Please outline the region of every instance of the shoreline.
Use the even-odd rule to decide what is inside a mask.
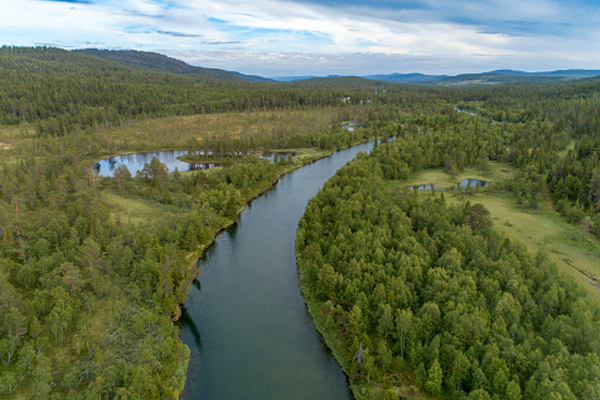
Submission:
[[[258,191],[245,200],[244,204],[238,209],[236,217],[218,228],[208,242],[202,245],[200,249],[191,252],[185,257],[193,260],[189,268],[191,273],[192,271],[196,278],[188,280],[187,285],[186,293],[188,293],[194,281],[198,278],[201,273],[200,267],[198,267],[198,260],[203,257],[212,246],[220,234],[224,231],[237,223],[241,214],[248,205],[251,202],[274,188],[282,177],[298,169],[315,162],[328,157],[332,155],[337,150],[331,150],[318,155],[308,158],[301,159],[286,168],[265,188]],[[187,379],[187,371],[189,363],[190,351],[189,347],[182,343],[186,350],[187,358],[181,362],[183,371],[178,386],[181,390],[176,394],[176,398],[180,398],[183,393]],[[179,304],[175,307],[178,309],[184,304]],[[172,319],[173,323],[177,325],[177,320]],[[176,315],[177,311],[173,309],[173,314]],[[347,376],[346,372],[343,373]],[[351,147],[357,144],[353,144]],[[307,153],[303,153],[305,156]],[[304,301],[306,305],[306,299]]]

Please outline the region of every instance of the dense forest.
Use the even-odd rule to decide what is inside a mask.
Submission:
[[[457,105],[453,113],[431,102],[420,114],[396,108],[387,121],[378,117],[369,122],[381,137],[397,136],[396,140],[382,144],[369,156],[363,156],[337,173],[308,206],[298,231],[297,246],[302,287],[314,317],[351,379],[357,397],[378,398],[413,398],[418,391],[433,396],[478,399],[594,399],[600,392],[598,332],[600,325],[600,308],[577,284],[558,273],[541,251],[533,258],[524,247],[498,234],[488,211],[474,199],[459,203],[448,203],[442,194],[423,195],[396,184],[423,169],[442,168],[452,175],[469,166],[485,172],[491,159],[516,167],[519,172],[510,180],[489,189],[511,194],[517,206],[535,211],[547,189],[558,209],[575,224],[587,220],[582,229],[598,233],[598,148],[592,144],[598,139],[596,80],[573,87],[554,86],[456,90],[445,95]]]
[[[375,382],[396,388],[407,381],[422,393],[505,398],[589,398],[598,397],[598,312],[582,290],[555,272],[542,255],[532,258],[520,245],[507,241],[495,231],[485,209],[474,203],[455,205],[439,197],[417,196],[391,185],[427,168],[441,168],[452,176],[470,165],[485,172],[491,162],[502,162],[519,170],[512,179],[490,188],[514,197],[516,206],[535,212],[546,193],[565,217],[591,234],[600,234],[598,140],[598,79],[543,85],[508,85],[495,87],[429,88],[348,78],[283,84],[243,82],[138,69],[91,56],[54,48],[0,48],[0,398],[37,399],[175,399],[183,388],[188,355],[174,320],[198,271],[195,261],[222,228],[232,224],[245,203],[272,187],[280,175],[340,148],[379,137],[378,148],[341,172],[308,207],[298,235],[301,278],[318,325],[330,336],[355,387]],[[90,166],[102,158],[126,152],[176,148],[202,152],[225,158],[261,150],[304,148],[305,156],[276,162],[229,163],[221,169],[187,172],[169,171],[155,159],[136,175],[120,167],[113,178],[99,178]],[[360,128],[350,132],[340,127],[346,121],[356,121]],[[382,391],[376,395],[397,397],[399,392]]]
[[[235,111],[252,111],[268,109],[294,109],[338,105],[342,98],[350,97],[357,101],[370,95],[379,83],[364,81],[359,88],[308,86],[301,90],[291,86],[243,82],[193,75],[174,74],[136,69],[96,57],[52,48],[15,48],[5,46],[0,49],[0,124],[19,124],[23,122],[35,124],[40,135],[61,135],[94,128],[100,125],[109,126],[137,118]]]

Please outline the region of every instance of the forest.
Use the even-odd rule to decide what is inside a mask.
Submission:
[[[598,308],[585,290],[555,270],[542,253],[533,256],[521,245],[501,237],[488,213],[474,198],[460,204],[438,195],[417,195],[400,184],[418,172],[436,167],[453,177],[470,166],[485,172],[491,163],[502,163],[519,171],[510,179],[488,189],[514,198],[515,207],[535,213],[547,197],[566,220],[592,235],[600,235],[600,166],[598,162],[598,79],[539,85],[505,85],[493,87],[431,88],[353,79],[340,79],[284,84],[233,81],[136,69],[95,57],[51,48],[0,48],[0,399],[177,399],[183,387],[189,350],[179,341],[178,310],[198,272],[195,261],[219,231],[233,223],[246,203],[270,188],[281,175],[341,148],[378,137],[377,150],[343,169],[310,204],[298,232],[297,244],[302,287],[316,322],[349,375],[357,397],[417,398],[421,396],[485,398],[596,398],[600,393],[598,359]],[[181,148],[224,157],[256,150],[303,149],[305,156],[273,163],[234,164],[208,171],[170,172],[156,159],[136,175],[120,168],[113,178],[99,178],[90,166],[102,158],[125,153]],[[360,128],[350,132],[340,126],[354,120]]]
[[[518,169],[513,178],[488,189],[513,196],[515,206],[535,212],[545,192],[551,197],[558,211],[582,229],[598,236],[598,148],[592,148],[593,137],[598,138],[596,94],[585,87],[596,82],[581,84],[579,94],[566,89],[562,98],[552,96],[561,91],[560,86],[498,88],[488,94],[471,89],[463,91],[455,108],[472,113],[446,113],[435,110],[417,114],[395,109],[387,122],[378,119],[371,122],[385,140],[368,156],[364,156],[339,171],[310,203],[298,228],[297,245],[301,285],[314,318],[351,380],[356,397],[389,399],[427,397],[482,399],[594,399],[600,392],[598,333],[600,317],[597,301],[586,290],[558,271],[541,251],[532,256],[522,244],[511,242],[496,230],[489,211],[479,203],[473,191],[460,202],[446,200],[450,193],[422,193],[398,184],[424,169],[442,168],[452,177],[467,166],[485,173],[492,159]]]

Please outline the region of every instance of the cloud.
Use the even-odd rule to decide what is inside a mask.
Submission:
[[[249,73],[266,74],[279,68],[284,76],[287,69],[301,70],[303,75],[312,74],[313,67],[326,74],[353,72],[358,74],[361,68],[370,70],[364,73],[386,72],[376,68],[405,72],[409,66],[424,72],[446,73],[462,68],[460,72],[477,72],[477,68],[492,69],[503,67],[522,69],[536,64],[545,70],[549,64],[567,68],[572,63],[579,63],[578,67],[598,68],[600,5],[591,0],[448,0],[443,2],[431,0],[263,0],[11,0],[0,4],[0,35],[6,44],[27,45],[38,43],[55,43],[62,47],[89,47],[89,42],[99,43],[108,48],[130,48],[148,51],[160,51],[198,65],[238,70]]]
[[[239,41],[203,41],[200,43],[213,46],[223,45],[227,45],[242,44],[245,42]]]
[[[194,38],[203,37],[203,35],[197,34],[179,32],[169,31],[156,30],[157,33],[164,35],[168,35],[176,37],[189,38]]]
[[[37,0],[37,1],[56,2],[72,3],[79,4],[93,4],[93,2],[89,0]]]

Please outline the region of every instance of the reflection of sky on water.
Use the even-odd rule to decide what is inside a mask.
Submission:
[[[260,157],[260,158],[265,159],[269,159],[267,160],[274,161],[276,156],[279,161],[282,158],[289,159],[298,155],[300,153],[294,152],[279,151],[275,152],[263,152]]]
[[[94,167],[101,177],[109,177],[113,176],[114,171],[120,164],[124,164],[129,170],[134,177],[137,171],[143,169],[145,163],[150,163],[153,157],[157,157],[161,162],[165,164],[170,172],[174,172],[176,167],[180,171],[185,171],[199,169],[205,169],[176,159],[183,155],[188,154],[188,150],[172,150],[174,151],[151,152],[112,157],[101,161],[95,164]]]
[[[490,184],[486,181],[475,179],[464,179],[464,180],[456,184],[455,185],[456,189],[458,187],[465,189],[469,187],[473,188],[482,187],[486,187]]]
[[[489,182],[481,180],[467,178],[460,182],[454,184],[454,189],[459,189],[457,188],[464,189],[470,188],[477,189],[475,188],[485,187],[489,186]],[[421,191],[432,191],[430,190],[439,191],[446,191],[446,189],[434,186],[433,184],[429,184],[425,185],[418,185],[410,187],[414,190]]]
[[[179,160],[178,157],[188,154],[188,150],[173,150],[168,151],[140,153],[113,157],[100,161],[93,166],[100,176],[105,177],[112,177],[115,170],[121,164],[125,165],[134,177],[139,169],[141,171],[146,163],[150,163],[154,156],[167,166],[169,172],[174,172],[176,167],[181,172],[188,171],[205,170],[222,165],[218,163],[187,163]],[[275,152],[264,153],[259,157],[273,161],[276,157],[279,161],[282,157],[288,159],[296,156],[300,153],[285,151],[277,151]],[[205,154],[201,150],[198,154]],[[239,152],[235,155],[241,155]]]
[[[350,131],[354,131],[354,128],[357,124],[357,122],[350,122],[342,125],[342,128],[347,130]]]

